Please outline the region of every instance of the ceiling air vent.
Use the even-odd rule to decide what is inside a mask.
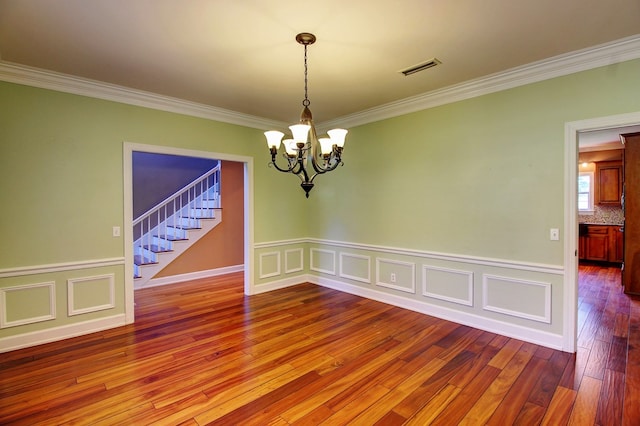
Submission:
[[[416,73],[436,66],[442,63],[437,58],[433,58],[424,62],[410,67],[406,69],[399,71],[406,76],[408,76]]]

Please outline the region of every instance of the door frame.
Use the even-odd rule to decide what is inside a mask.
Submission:
[[[253,256],[254,225],[253,161],[252,157],[205,151],[201,151],[172,147],[123,142],[123,188],[124,192],[123,209],[123,236],[125,267],[124,265],[125,301],[125,324],[132,324],[135,320],[134,272],[133,267],[134,258],[133,243],[133,166],[132,157],[134,151],[152,153],[203,158],[244,163],[244,240],[243,244],[244,258],[244,293],[248,295],[253,294],[254,284],[253,279],[254,261]]]
[[[565,186],[564,209],[565,213],[564,222],[564,263],[565,267],[563,287],[564,304],[563,331],[563,350],[572,353],[577,351],[578,260],[577,252],[578,246],[578,218],[577,195],[578,159],[578,132],[608,129],[630,126],[640,125],[640,111],[631,113],[593,118],[565,123]]]

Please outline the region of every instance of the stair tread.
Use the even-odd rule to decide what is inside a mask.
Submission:
[[[172,249],[164,248],[157,245],[144,245],[143,248],[150,250],[155,253],[159,253],[168,252],[174,251]]]
[[[155,237],[169,241],[183,241],[188,240],[188,238],[180,237],[169,235],[156,235]]]
[[[184,230],[199,229],[203,229],[200,227],[195,227],[187,225],[171,225],[166,227],[171,228],[172,228]]]

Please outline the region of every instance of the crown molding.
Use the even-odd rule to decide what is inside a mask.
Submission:
[[[287,123],[268,119],[189,101],[93,80],[73,76],[35,68],[0,60],[0,81],[20,84],[122,103],[191,116],[227,123],[260,129],[286,127]]]
[[[636,35],[627,38],[550,58],[494,74],[385,104],[332,120],[320,123],[317,127],[324,129],[336,127],[348,128],[399,116],[418,111],[525,85],[596,68],[640,58],[640,35]]]
[[[640,58],[640,34],[627,38],[550,58],[473,80],[385,104],[332,120],[316,124],[319,129],[337,127],[353,127],[492,93],[578,72]],[[144,91],[21,65],[0,60],[0,81],[4,81],[139,106],[202,118],[259,129],[286,127],[288,123],[268,119]]]

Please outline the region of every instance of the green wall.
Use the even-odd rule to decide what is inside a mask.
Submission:
[[[564,212],[564,126],[567,122],[640,110],[640,60],[635,60],[454,103],[350,129],[344,155],[345,165],[332,175],[319,178],[310,203],[310,237],[333,240],[556,265],[563,265],[563,242],[549,241],[549,228],[563,228]]]
[[[157,145],[254,157],[255,183],[255,241],[303,237],[306,233],[303,220],[304,202],[297,195],[296,177],[278,176],[267,167],[268,155],[263,136],[259,130],[112,102],[0,82],[0,206],[0,221],[5,244],[0,245],[0,269],[5,268],[124,256],[122,238],[112,238],[111,226],[123,226],[123,142]]]

